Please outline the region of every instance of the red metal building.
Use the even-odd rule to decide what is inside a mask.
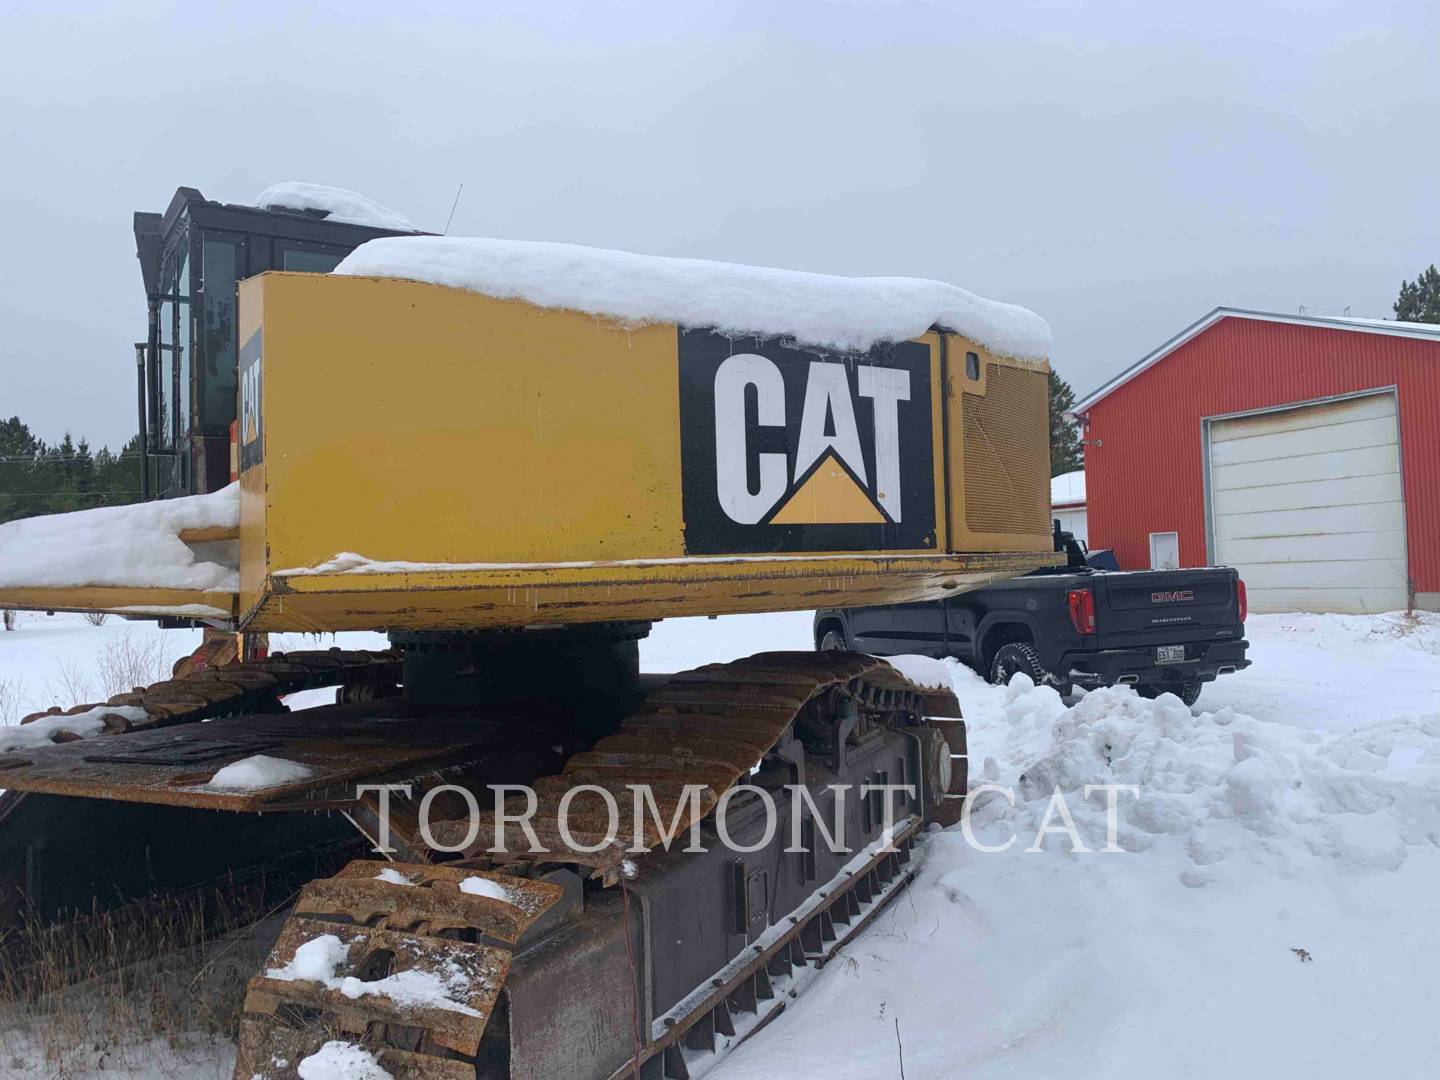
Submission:
[[[1440,325],[1287,315],[1219,307],[1080,402],[1074,411],[1085,427],[1090,547],[1113,547],[1122,567],[1236,565],[1248,584],[1251,610],[1378,611],[1412,606],[1440,611]]]

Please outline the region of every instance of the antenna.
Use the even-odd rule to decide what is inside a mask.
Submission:
[[[442,235],[448,235],[448,230],[453,219],[454,213],[463,190],[463,182],[458,185],[456,194]]]

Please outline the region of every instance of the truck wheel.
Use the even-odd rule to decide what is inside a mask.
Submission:
[[[818,651],[843,651],[849,648],[842,631],[830,629],[822,636],[818,646]]]
[[[1036,650],[1029,643],[1011,642],[1003,645],[998,649],[991,663],[988,681],[997,685],[1005,685],[1016,672],[1024,672],[1037,686],[1046,682],[1048,675]]]
[[[1202,685],[1198,680],[1190,680],[1177,685],[1173,684],[1159,685],[1153,684],[1135,687],[1142,697],[1153,699],[1166,692],[1172,693],[1179,697],[1186,706],[1193,706],[1200,696]]]

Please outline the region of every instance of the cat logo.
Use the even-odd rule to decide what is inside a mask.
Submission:
[[[242,473],[263,460],[263,439],[261,333],[257,330],[239,351],[239,468]]]
[[[921,549],[935,547],[929,348],[912,341],[878,348],[866,354],[839,357],[800,350],[769,339],[732,339],[706,331],[682,331],[680,337],[682,473],[688,553]]]

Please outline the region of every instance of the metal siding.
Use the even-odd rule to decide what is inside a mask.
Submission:
[[[1087,437],[1104,445],[1086,444],[1087,502],[1094,547],[1113,547],[1122,567],[1143,568],[1149,563],[1148,534],[1172,529],[1180,534],[1182,566],[1207,564],[1202,419],[1395,385],[1397,390],[1410,574],[1415,592],[1440,592],[1440,343],[1412,339],[1226,317],[1090,408]]]

